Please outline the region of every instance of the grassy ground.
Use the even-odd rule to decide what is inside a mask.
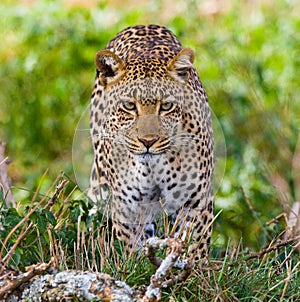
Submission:
[[[61,175],[45,194],[36,191],[32,197],[30,205],[18,202],[16,208],[7,208],[2,203],[1,212],[1,253],[0,257],[5,264],[23,271],[26,266],[41,262],[47,262],[52,256],[54,260],[54,267],[59,270],[71,269],[90,270],[107,273],[116,278],[124,281],[136,290],[149,285],[150,279],[155,270],[153,266],[143,253],[127,255],[120,244],[115,240],[113,248],[105,238],[109,228],[100,213],[91,216],[87,214],[91,206],[75,191],[70,189],[70,181]],[[213,243],[211,256],[203,266],[201,270],[194,269],[191,275],[185,282],[176,284],[163,290],[163,301],[298,301],[300,297],[299,289],[300,281],[298,244],[299,236],[295,239],[283,238],[282,233],[273,234],[273,239],[264,249],[254,252],[245,247],[241,239],[238,245],[228,243],[227,248],[223,249]]]

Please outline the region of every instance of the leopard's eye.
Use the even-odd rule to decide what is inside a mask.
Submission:
[[[172,102],[165,102],[167,103],[162,103],[160,106],[160,110],[163,111],[169,111],[176,105]]]
[[[130,101],[126,102],[124,102],[123,105],[124,109],[130,111],[136,111],[137,108],[135,103]]]

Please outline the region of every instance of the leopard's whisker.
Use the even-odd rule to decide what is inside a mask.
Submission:
[[[121,136],[109,134],[95,134],[90,136],[91,138],[95,137],[99,137],[101,141],[102,140],[113,140],[117,143],[123,146],[125,145],[124,139]]]
[[[201,141],[205,142],[205,140],[203,139],[198,139],[200,138],[194,135],[195,134],[179,133],[181,134],[176,134],[172,135],[171,140],[171,146],[179,146],[177,147],[184,146],[190,146],[192,145],[196,147],[200,142]]]

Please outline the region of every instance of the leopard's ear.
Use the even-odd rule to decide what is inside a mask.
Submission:
[[[173,58],[168,62],[168,69],[172,77],[182,83],[186,83],[188,80],[190,75],[190,71],[193,65],[192,64],[194,60],[194,52],[192,49],[188,48],[184,48]]]
[[[101,50],[96,53],[94,61],[95,65],[97,69],[97,74],[100,80],[102,85],[105,86],[111,83],[116,80],[124,73],[125,67],[125,62],[115,54],[112,52],[108,50]]]

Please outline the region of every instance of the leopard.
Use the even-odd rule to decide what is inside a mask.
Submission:
[[[180,238],[189,244],[188,252],[194,254],[194,261],[208,255],[211,240],[214,215],[213,175],[214,169],[214,144],[211,113],[207,95],[199,76],[193,64],[196,55],[191,48],[183,48],[177,37],[166,27],[154,24],[131,26],[119,32],[105,47],[97,52],[94,59],[96,74],[90,105],[90,127],[94,156],[90,177],[89,197],[94,203],[103,205],[112,222],[113,234],[130,250],[140,249],[147,239],[157,236],[172,236]],[[166,231],[161,228],[166,225],[166,216],[171,227]]]

